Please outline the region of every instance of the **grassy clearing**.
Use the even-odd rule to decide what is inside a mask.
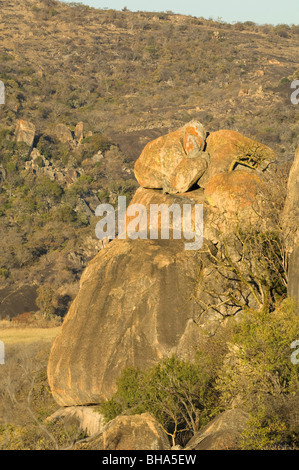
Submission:
[[[57,326],[59,327],[47,328],[0,328],[0,340],[4,342],[6,345],[10,344],[25,343],[27,344],[39,342],[49,342],[54,340],[56,336],[60,333],[61,326]]]

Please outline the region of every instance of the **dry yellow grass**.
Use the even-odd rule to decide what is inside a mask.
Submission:
[[[50,328],[4,328],[0,328],[0,341],[3,341],[5,345],[9,344],[26,343],[26,344],[38,342],[49,342],[54,340],[61,330],[61,326]]]

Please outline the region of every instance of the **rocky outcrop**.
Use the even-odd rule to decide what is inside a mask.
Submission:
[[[159,360],[180,348],[182,354],[186,351],[180,346],[185,335],[193,334],[193,329],[198,329],[192,320],[195,314],[196,304],[192,298],[193,282],[197,272],[198,264],[196,253],[184,250],[182,240],[114,240],[91,261],[82,276],[80,290],[64,321],[61,333],[54,342],[48,364],[48,378],[54,398],[62,406],[97,403],[111,396],[116,389],[116,381],[125,367],[132,366],[145,368],[153,365]],[[190,348],[191,337],[184,342]]]
[[[266,146],[235,131],[227,130],[220,130],[215,132],[210,133],[206,142],[206,151],[209,155],[209,165],[207,170],[200,180],[199,185],[203,188],[214,177],[220,173],[236,170],[256,171],[255,170],[263,171],[270,166],[275,159],[273,150]]]
[[[36,175],[44,175],[53,181],[57,182],[63,186],[67,185],[68,186],[72,184],[77,180],[83,170],[71,168],[62,170],[54,166],[53,163],[40,154],[39,150],[35,147],[30,154],[30,159],[24,163],[24,168],[29,171]]]
[[[222,413],[215,418],[197,433],[193,437],[188,443],[185,450],[237,450],[239,446],[242,432],[244,431],[249,418],[249,414],[239,409],[232,409]]]
[[[18,120],[17,123],[15,132],[15,136],[16,142],[22,142],[26,144],[31,148],[33,144],[36,130],[34,124],[28,121],[22,120]]]
[[[168,439],[157,420],[148,413],[144,413],[140,415],[126,416],[121,416],[116,418],[109,423],[99,435],[87,440],[86,442],[79,443],[74,446],[72,450],[104,450],[108,451],[125,450],[135,451],[136,450],[170,450]]]
[[[205,142],[206,132],[203,126],[199,122],[192,121],[176,131],[156,139],[146,145],[138,160],[136,161],[134,170],[136,178],[140,185],[147,188],[162,189],[166,192],[173,194],[188,191],[198,180],[203,174],[207,167],[207,154],[203,153]]]
[[[228,166],[222,166],[223,171],[213,177],[200,189],[200,178],[197,187],[179,192],[179,186],[174,183],[184,165],[190,162],[207,162],[203,126],[193,122],[175,132],[148,144],[136,164],[135,170],[143,187],[137,190],[127,210],[126,230],[135,220],[134,203],[145,211],[144,225],[139,221],[139,238],[123,237],[120,229],[119,238],[106,245],[96,257],[91,261],[82,275],[79,292],[64,321],[61,333],[54,342],[48,363],[48,378],[54,398],[62,406],[93,404],[111,397],[115,391],[117,380],[124,368],[134,365],[144,370],[173,353],[185,359],[192,359],[195,347],[201,340],[201,328],[212,329],[228,316],[234,315],[242,310],[237,300],[235,304],[224,299],[231,292],[241,296],[239,300],[245,299],[248,307],[255,308],[256,304],[251,293],[244,286],[242,292],[234,275],[224,277],[214,268],[221,243],[219,233],[225,232],[229,239],[235,226],[233,222],[255,224],[255,228],[263,227],[261,214],[257,217],[263,184],[263,171],[237,164],[235,156],[231,153],[228,160],[224,152],[223,158]],[[195,221],[195,208],[203,206],[203,244],[189,250],[190,231],[194,235]],[[153,206],[165,207],[168,217],[161,219],[148,217]],[[182,231],[183,210],[185,205],[191,210],[190,226],[186,232]],[[172,205],[177,205],[181,237],[177,237],[177,225],[169,215]],[[169,226],[169,235],[164,240],[160,230]],[[161,189],[145,188],[152,185]],[[154,237],[149,229],[154,229]]]
[[[196,183],[203,188],[217,175],[238,170],[262,173],[271,169],[275,159],[273,150],[266,146],[235,131],[223,130],[213,132],[206,137],[206,131],[200,122],[192,121],[176,131],[161,137],[147,144],[135,164],[135,176],[141,186],[145,188],[161,189],[171,194],[186,192]]]

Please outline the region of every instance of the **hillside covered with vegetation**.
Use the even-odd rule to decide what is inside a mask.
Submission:
[[[86,263],[99,249],[94,233],[94,209],[99,202],[116,202],[117,195],[127,195],[129,200],[137,187],[132,168],[146,142],[193,119],[201,121],[212,131],[225,128],[239,131],[272,147],[281,161],[286,162],[293,158],[298,132],[298,108],[290,103],[290,82],[299,77],[298,47],[299,25],[257,25],[251,22],[229,24],[206,19],[163,12],[159,13],[104,10],[91,8],[83,5],[60,3],[54,0],[25,0],[21,2],[1,0],[1,26],[0,80],[5,84],[6,104],[0,107],[0,166],[1,174],[0,217],[1,249],[0,261],[1,317],[5,318],[43,307],[48,312],[63,315],[77,290],[78,280]],[[39,172],[30,171],[30,147],[15,141],[16,123],[20,118],[35,125],[34,148],[38,151],[36,163],[40,168]],[[73,134],[78,122],[84,123],[84,137],[77,146],[72,140],[57,139],[57,126],[64,123]],[[52,172],[44,171],[45,160]],[[75,177],[68,179],[69,171],[75,172]],[[36,306],[36,295],[41,298]]]

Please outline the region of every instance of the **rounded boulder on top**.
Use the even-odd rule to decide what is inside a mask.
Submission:
[[[208,165],[207,154],[203,152],[205,145],[206,131],[202,124],[196,121],[192,121],[177,130],[166,135],[162,136],[147,144],[135,164],[134,170],[136,179],[142,187],[156,189],[161,189],[170,194],[182,193],[187,191],[196,183],[206,170]]]

